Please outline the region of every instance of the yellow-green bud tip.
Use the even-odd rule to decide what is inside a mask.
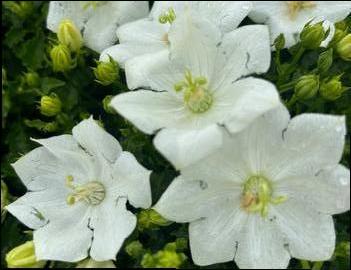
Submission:
[[[109,61],[107,62],[98,62],[97,68],[93,68],[93,71],[97,82],[105,86],[112,84],[115,81],[119,79],[119,66],[117,62],[112,59],[112,57],[109,57]]]
[[[300,34],[300,38],[302,46],[307,49],[315,49],[319,47],[321,43],[326,37],[326,33],[322,25],[322,23],[319,23],[311,25],[309,22],[303,29],[301,33]]]
[[[51,59],[54,72],[63,72],[67,71],[71,69],[75,66],[75,63],[72,58],[70,52],[69,48],[65,45],[64,44],[60,44],[53,47],[50,52],[50,57]]]
[[[59,42],[65,45],[73,52],[78,52],[80,49],[83,43],[83,39],[81,34],[79,30],[71,20],[66,19],[61,21],[58,28],[57,35]]]
[[[61,112],[61,108],[62,104],[60,99],[59,98],[56,94],[53,93],[49,96],[42,96],[40,103],[40,111],[42,115],[50,117],[55,116],[59,113]]]
[[[37,261],[35,254],[35,250],[33,241],[27,241],[27,242],[21,245],[16,247],[6,254],[6,260],[8,268],[43,268],[46,262],[44,261]]]
[[[341,58],[346,61],[351,61],[351,34],[348,34],[340,40],[337,44],[336,48],[337,52],[340,57]]]
[[[319,77],[316,75],[310,74],[312,75],[305,75],[299,78],[298,82],[296,83],[294,91],[295,91],[295,94],[298,99],[303,100],[309,99],[313,97],[317,94],[319,87]]]

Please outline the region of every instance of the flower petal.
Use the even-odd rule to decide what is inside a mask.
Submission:
[[[127,199],[123,197],[114,198],[110,197],[105,199],[102,203],[95,208],[95,212],[91,218],[90,225],[94,230],[94,236],[90,251],[91,258],[97,261],[112,260],[116,260],[116,255],[123,243],[126,237],[130,236],[136,225],[136,217],[126,209],[126,203]]]
[[[284,241],[283,236],[277,229],[275,225],[269,219],[265,219],[256,214],[248,214],[246,222],[242,227],[238,241],[238,249],[235,257],[235,261],[240,269],[286,269],[289,263],[290,255],[288,251],[284,246]]]
[[[111,135],[98,125],[94,119],[91,116],[90,118],[82,121],[72,129],[73,136],[82,147],[92,155],[103,158],[111,163],[114,163],[122,151],[122,149],[118,141]]]
[[[229,130],[234,133],[240,131],[246,127],[258,117],[270,110],[280,105],[280,100],[279,95],[274,85],[267,81],[260,79],[249,77],[235,82],[221,90],[217,93],[218,99],[218,103],[217,107],[227,114],[218,121],[222,121]]]
[[[151,206],[151,189],[149,179],[151,172],[138,163],[135,157],[131,153],[124,151],[117,160],[113,167],[113,176],[115,179],[117,186],[117,188],[123,195],[127,196],[128,200],[134,207],[138,207],[147,208]]]
[[[218,49],[219,50],[216,61],[214,66],[218,67],[211,81],[210,88],[215,90],[222,89],[236,81],[240,77],[255,73],[262,73],[267,71],[270,65],[271,54],[268,27],[261,25],[250,25],[248,26],[244,26],[224,35]]]
[[[112,99],[111,104],[115,110],[134,124],[138,128],[142,131],[148,134],[152,134],[159,129],[164,127],[178,125],[182,125],[183,119],[185,119],[185,110],[182,102],[176,99],[166,92],[156,92],[144,90],[138,90],[140,91],[129,92],[118,95]]]
[[[199,179],[186,179],[180,176],[175,178],[154,207],[154,209],[167,219],[178,222],[190,222],[205,217],[213,216],[225,205],[229,207],[234,205],[234,201],[239,192],[237,188],[230,183],[222,183],[219,178],[217,182],[204,181]]]
[[[184,130],[180,129],[166,128],[160,131],[154,139],[154,144],[157,150],[161,152],[173,165],[177,169],[181,169],[194,163],[207,156],[222,145],[222,130],[218,125],[214,124],[200,129]]]
[[[239,232],[245,221],[247,215],[233,204],[232,207],[220,207],[212,210],[217,210],[212,212],[210,207],[207,211],[211,211],[211,216],[190,223],[189,228],[189,238],[192,258],[195,264],[202,266],[230,261],[234,258]],[[196,205],[191,206],[196,208]]]
[[[335,246],[335,232],[332,216],[323,214],[311,209],[308,205],[292,198],[290,198],[285,202],[283,203],[271,208],[272,214],[274,214],[274,221],[286,238],[288,242],[288,246],[291,256],[300,259],[315,261],[320,261],[329,260],[333,253]]]
[[[350,170],[340,164],[334,167],[322,170],[314,176],[287,179],[286,181],[279,182],[277,186],[277,191],[282,194],[294,198],[307,204],[317,211],[327,214],[337,214],[348,211],[350,208]]]

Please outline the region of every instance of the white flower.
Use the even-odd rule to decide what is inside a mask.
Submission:
[[[133,91],[118,95],[112,99],[111,104],[117,111],[142,131],[148,134],[152,134],[162,129],[155,138],[154,143],[156,147],[176,168],[180,168],[204,157],[222,144],[222,131],[220,125],[223,125],[232,132],[237,132],[244,128],[258,116],[280,104],[279,96],[274,85],[267,81],[253,77],[241,78],[249,74],[266,72],[270,64],[270,50],[268,30],[266,26],[258,25],[241,27],[227,34],[222,38],[219,29],[207,21],[186,14],[174,22],[169,33],[169,38],[171,42],[170,54],[165,50],[153,56],[147,64],[149,68],[143,74],[134,72],[134,76],[144,76],[154,91],[145,90]]]
[[[190,244],[193,261],[199,265],[206,265],[234,260],[240,268],[263,269],[275,269],[286,268],[291,257],[314,261],[328,260],[332,256],[335,243],[335,233],[332,215],[350,210],[350,171],[339,163],[343,150],[345,138],[345,118],[340,116],[332,116],[317,114],[302,114],[291,119],[287,110],[282,106],[263,115],[242,132],[226,137],[222,148],[203,160],[181,171],[181,175],[174,180],[155,206],[155,210],[167,219],[179,222],[190,222],[189,231]]]
[[[99,59],[105,62],[109,60],[109,55],[115,59],[120,65],[126,69],[126,75],[128,87],[132,89],[138,87],[137,83],[132,80],[133,73],[138,73],[137,67],[143,70],[148,68],[148,61],[153,59],[153,54],[164,50],[168,50],[170,41],[168,34],[172,20],[175,20],[185,12],[191,12],[193,16],[207,19],[224,33],[228,32],[236,28],[239,24],[248,14],[252,6],[251,2],[247,1],[186,1],[155,1],[152,9],[150,13],[150,17],[126,24],[117,29],[117,35],[120,43],[103,51]],[[169,16],[170,21],[161,23],[160,18]]]
[[[99,52],[113,45],[117,40],[116,31],[117,27],[125,23],[145,17],[148,15],[149,10],[147,1],[51,1],[49,7],[47,22],[47,28],[54,32],[57,32],[60,22],[64,20],[68,19],[74,22],[75,26],[83,32],[83,38],[86,46],[98,52]]]
[[[124,240],[133,230],[136,224],[136,217],[125,208],[127,200],[135,207],[148,208],[151,204],[151,194],[149,180],[150,172],[140,165],[131,153],[123,151],[117,140],[98,126],[94,120],[90,118],[81,122],[73,128],[73,135],[63,135],[45,139],[33,140],[43,145],[28,153],[12,165],[29,192],[8,206],[7,210],[27,226],[35,230],[33,234],[37,260],[54,260],[74,262],[79,261],[89,256],[95,261],[115,260],[116,255]]]
[[[325,47],[333,36],[333,26],[331,23],[337,22],[345,18],[351,11],[351,1],[253,1],[253,8],[249,15],[252,20],[258,23],[264,23],[270,26],[271,37],[272,43],[279,34],[283,33],[286,41],[285,46],[289,48],[299,41],[299,34],[302,30],[305,24],[312,20],[318,22],[326,20],[324,27],[331,27],[331,33],[321,45]]]

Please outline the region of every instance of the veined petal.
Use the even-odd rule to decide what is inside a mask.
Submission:
[[[242,225],[242,229],[238,238],[238,247],[235,258],[235,261],[240,269],[286,269],[290,260],[290,255],[284,244],[285,244],[283,236],[281,232],[277,231],[277,228],[274,223],[267,218],[263,219],[260,215],[255,214],[251,214],[247,216],[246,223]]]
[[[111,163],[114,163],[122,151],[122,149],[118,141],[111,135],[98,125],[94,119],[91,116],[90,118],[82,121],[72,129],[73,136],[82,147],[92,155],[103,158]]]
[[[308,205],[292,198],[290,198],[285,202],[276,206],[270,211],[272,211],[274,222],[279,228],[287,240],[288,246],[291,256],[300,259],[315,261],[322,261],[330,259],[333,253],[335,246],[335,232],[332,216],[323,214],[311,209]]]
[[[119,113],[133,123],[138,128],[142,131],[148,134],[152,134],[159,129],[170,126],[181,125],[186,114],[182,101],[175,98],[166,92],[156,92],[144,90],[138,90],[140,91],[129,92],[118,95],[112,99],[111,104]]]
[[[235,200],[240,192],[237,188],[230,183],[224,183],[218,179],[218,182],[208,182],[198,179],[195,180],[191,179],[186,179],[180,176],[175,178],[154,207],[154,209],[167,219],[179,222],[190,222],[205,217],[213,216],[224,207],[230,207],[235,205]]]
[[[140,207],[147,208],[151,206],[151,191],[149,179],[151,172],[138,163],[136,159],[130,152],[123,151],[113,166],[113,177],[115,178],[117,190],[122,194],[127,197],[129,202],[135,207]]]
[[[158,150],[174,165],[176,169],[180,169],[190,165],[200,160],[219,148],[222,144],[222,130],[218,125],[214,124],[200,129],[193,129],[187,130],[170,128],[166,128],[160,131],[156,136],[154,140],[154,144],[157,150]]]
[[[95,261],[115,260],[117,252],[118,252],[124,241],[133,231],[136,225],[136,217],[126,209],[126,205],[127,198],[121,197],[116,198],[111,197],[105,198],[104,202],[95,208],[90,221],[90,225],[93,229],[93,234],[94,236],[90,251],[90,255]]]

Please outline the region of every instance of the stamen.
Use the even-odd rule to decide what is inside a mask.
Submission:
[[[300,11],[304,9],[311,8],[315,7],[317,5],[313,2],[315,1],[286,1],[286,3],[288,7],[288,13],[291,20],[294,20],[297,16]]]
[[[159,16],[159,21],[161,24],[165,24],[167,23],[171,24],[176,18],[176,16],[175,12],[173,8],[169,8],[168,11],[165,12]]]

